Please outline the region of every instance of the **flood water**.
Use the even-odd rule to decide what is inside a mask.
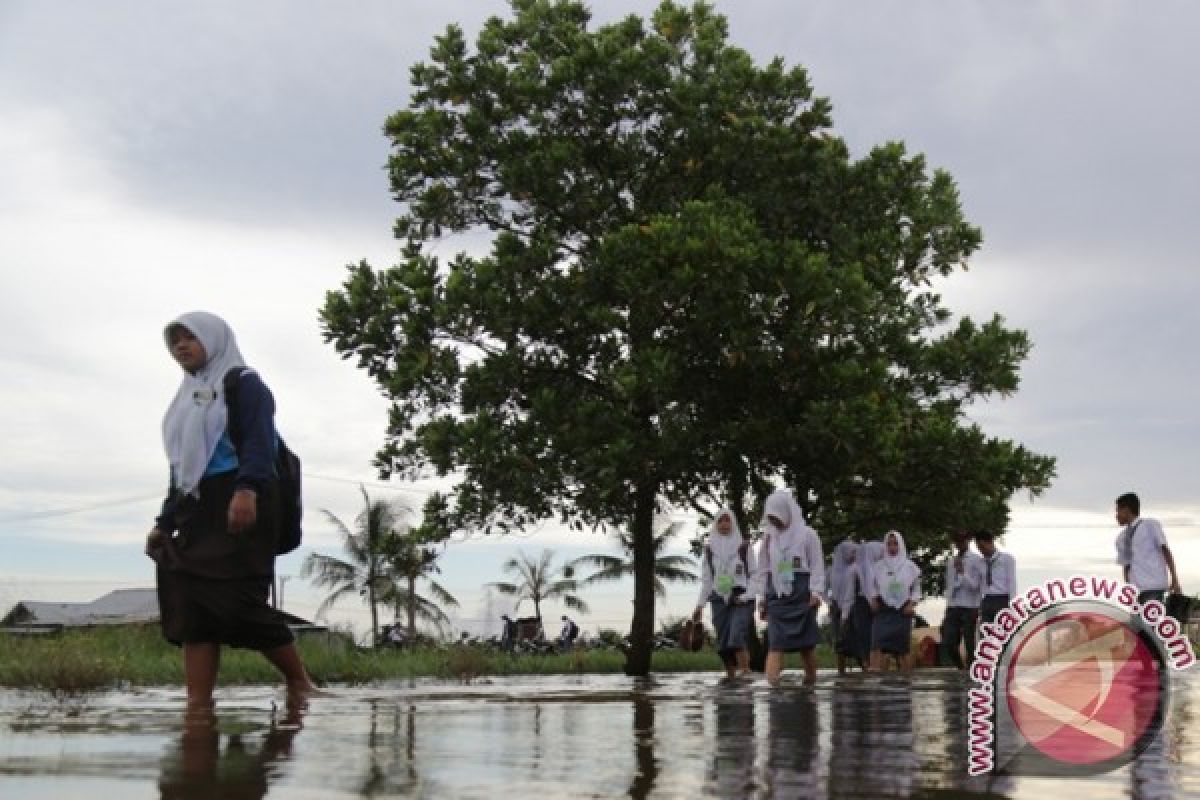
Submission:
[[[903,676],[822,676],[814,690],[793,683],[772,691],[761,680],[731,687],[719,686],[716,674],[665,675],[645,682],[614,676],[502,678],[466,686],[428,681],[338,689],[333,697],[314,699],[302,714],[288,715],[281,692],[261,687],[219,691],[216,726],[185,724],[181,690],[114,692],[59,699],[44,693],[0,691],[0,798],[120,800],[143,798],[506,798],[691,798],[695,797],[768,798],[992,797],[1097,800],[1104,798],[1200,798],[1200,682],[1194,674],[1176,679],[1166,726],[1157,742],[1132,765],[1088,779],[1013,778],[967,779],[964,684],[956,674],[938,670]]]

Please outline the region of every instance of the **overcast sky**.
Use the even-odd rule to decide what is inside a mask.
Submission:
[[[167,476],[158,423],[179,377],[160,340],[163,323],[184,310],[207,309],[223,315],[277,395],[279,425],[308,470],[306,548],[280,561],[280,573],[294,575],[308,546],[336,554],[338,543],[317,508],[351,522],[361,503],[356,482],[376,480],[369,465],[385,427],[385,405],[369,380],[320,341],[316,311],[349,264],[365,257],[378,267],[395,260],[382,123],[408,96],[408,69],[451,21],[473,34],[486,16],[507,11],[500,2],[120,2],[4,0],[0,3],[0,509],[0,614],[19,599],[76,600],[154,581],[141,547]],[[1189,592],[1200,590],[1200,501],[1196,494],[1199,392],[1195,314],[1200,115],[1193,84],[1200,69],[1200,6],[1182,0],[1146,6],[1131,2],[812,2],[746,0],[716,4],[730,19],[732,39],[762,62],[775,55],[808,68],[817,92],[833,99],[836,128],[856,153],[897,138],[957,178],[969,219],[984,230],[984,246],[970,268],[941,287],[952,310],[984,319],[996,311],[1031,334],[1035,347],[1017,394],[972,409],[987,430],[1058,457],[1059,479],[1034,505],[1019,496],[1007,546],[1017,557],[1023,583],[1082,568],[1114,575],[1112,498],[1137,489],[1147,514],[1163,518]],[[603,539],[545,529],[527,537],[453,544],[445,554],[443,581],[463,602],[464,619],[482,615],[482,586],[517,548],[555,547],[564,556],[605,549]],[[595,609],[583,626],[625,625],[632,588],[616,585],[587,594]],[[295,577],[285,589],[288,609],[310,615],[320,597]],[[651,2],[595,2],[597,22],[654,8]],[[426,487],[368,485],[369,492],[419,505]],[[696,598],[692,589],[673,592],[658,616],[687,613]],[[337,623],[363,619],[352,603],[330,617]]]

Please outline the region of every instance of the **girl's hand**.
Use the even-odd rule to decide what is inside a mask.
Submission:
[[[869,602],[870,607],[873,613],[879,613],[881,606],[880,601],[876,598],[871,598]]]
[[[911,616],[915,615],[915,607],[911,601],[906,602],[901,611],[901,613],[907,616]]]
[[[153,558],[155,553],[161,546],[165,535],[160,529],[154,527],[147,536],[144,550],[145,554]]]
[[[227,526],[230,534],[239,534],[252,528],[256,521],[256,502],[257,496],[254,490],[246,488],[242,488],[235,491],[229,505]]]
[[[767,621],[767,606],[763,603],[759,603],[758,609],[759,617],[761,621]]]
[[[814,593],[810,593],[810,607],[814,608],[818,608],[822,602],[821,598],[818,594]]]
[[[703,608],[698,606],[694,611],[692,618],[693,622],[700,622],[702,618]]]

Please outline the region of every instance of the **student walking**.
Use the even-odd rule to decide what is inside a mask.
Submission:
[[[1157,519],[1140,517],[1140,498],[1134,493],[1125,493],[1116,499],[1116,520],[1123,528],[1116,540],[1117,562],[1122,567],[1124,580],[1139,589],[1138,604],[1144,604],[1150,600],[1163,601],[1168,590],[1173,594],[1181,594],[1181,588],[1174,559],[1161,525]]]
[[[941,627],[941,643],[945,657],[956,667],[961,670],[969,667],[974,654],[983,576],[982,558],[970,549],[970,533],[960,529],[951,535],[955,550],[946,562],[945,589],[946,608]],[[960,643],[965,644],[966,664],[959,652]]]
[[[768,625],[768,653],[765,666],[768,683],[778,687],[785,652],[799,652],[804,663],[805,685],[812,685],[816,679],[815,649],[820,637],[816,618],[825,586],[824,561],[820,541],[816,534],[804,521],[802,511],[789,491],[777,490],[766,499],[762,524],[765,530],[758,557],[761,593],[758,612]]]
[[[857,593],[857,569],[856,560],[859,546],[851,540],[844,540],[835,547],[831,564],[829,609],[831,627],[834,633],[834,646],[839,674],[845,674],[847,658],[858,658],[853,619],[853,611]],[[865,668],[868,661],[860,658],[860,664]]]
[[[716,637],[716,648],[726,669],[727,678],[732,680],[746,669],[739,661],[747,646],[749,629],[753,622],[753,577],[756,573],[756,560],[748,540],[743,537],[734,514],[728,509],[722,509],[715,518],[704,543],[701,570],[701,583],[699,596],[692,618],[695,623],[701,620],[705,603],[709,604]]]
[[[884,544],[880,541],[869,541],[860,544],[857,551],[854,576],[855,580],[855,599],[851,614],[853,633],[851,641],[855,656],[866,669],[870,669],[871,643],[874,614],[870,601],[869,587],[873,584],[873,567],[884,555]]]
[[[916,605],[920,598],[920,569],[908,558],[903,536],[897,531],[891,531],[884,537],[884,555],[872,568],[873,581],[869,588],[872,607],[875,612],[872,630],[872,670],[883,671],[887,656],[894,656],[898,669],[906,672],[912,669],[911,650],[912,623]]]
[[[258,374],[246,367],[230,327],[220,318],[204,311],[184,314],[165,327],[166,348],[185,373],[163,421],[164,444],[170,467],[170,489],[146,543],[146,553],[157,562],[157,586],[163,634],[168,641],[182,647],[188,707],[211,708],[222,645],[259,650],[281,672],[293,697],[315,692],[299,656],[284,616],[267,604],[277,548],[278,482],[274,467],[276,442],[273,396]],[[235,403],[227,406],[224,381],[230,370],[238,369]],[[230,422],[236,418],[239,434],[237,442],[230,437]]]
[[[980,612],[979,616],[981,624],[992,623],[996,617],[1009,603],[1016,593],[1016,579],[1015,562],[1011,554],[999,551],[995,545],[995,533],[986,530],[975,533],[976,546],[979,550],[982,562],[979,566],[982,570]]]

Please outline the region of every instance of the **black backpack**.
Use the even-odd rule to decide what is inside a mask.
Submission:
[[[279,496],[276,553],[281,555],[292,552],[300,545],[302,538],[302,503],[301,462],[297,455],[289,449],[282,438],[276,433],[276,446],[275,470],[278,481]],[[238,381],[248,367],[234,367],[227,372],[223,381],[223,385],[228,412],[228,427],[230,438],[236,451],[240,449],[241,433],[240,426],[235,413]]]

